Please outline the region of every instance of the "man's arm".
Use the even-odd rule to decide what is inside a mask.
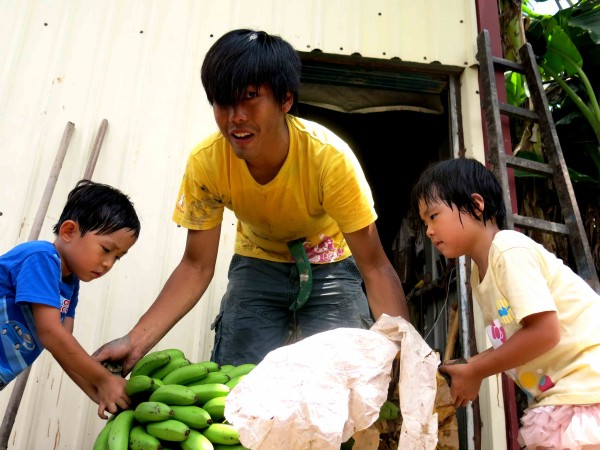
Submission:
[[[398,275],[386,255],[381,243],[375,223],[355,232],[343,234],[355,259],[365,284],[367,296],[372,313],[376,320],[383,312],[393,317],[401,316],[409,322],[409,316],[404,291]]]
[[[157,298],[127,335],[102,346],[93,355],[98,361],[120,361],[123,366],[123,375],[128,374],[137,361],[159,342],[175,324],[195,306],[206,290],[214,274],[221,226],[212,229],[200,231],[188,230],[186,245],[182,259],[170,276]]]

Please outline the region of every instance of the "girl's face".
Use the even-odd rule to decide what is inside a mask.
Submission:
[[[456,205],[452,208],[445,203],[439,200],[432,201],[427,204],[422,199],[419,203],[419,215],[426,228],[426,234],[435,246],[442,254],[448,258],[455,258],[465,255],[469,255],[477,232],[475,227],[480,228],[483,224],[468,214],[460,214]]]
[[[59,234],[61,243],[57,245],[62,261],[62,273],[63,277],[73,273],[82,281],[90,281],[98,278],[110,271],[116,261],[123,257],[136,241],[133,231],[126,229],[121,229],[109,234],[104,235],[88,232],[82,238],[77,224],[71,221],[73,225],[67,228],[64,233]]]

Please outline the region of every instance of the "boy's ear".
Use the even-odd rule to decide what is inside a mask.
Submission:
[[[60,238],[69,243],[75,235],[75,233],[79,233],[79,227],[76,221],[70,220],[65,220],[61,225],[59,229],[58,236]]]
[[[478,217],[480,217],[483,213],[485,205],[484,199],[481,195],[477,193],[472,193],[471,196],[472,201],[477,213]]]

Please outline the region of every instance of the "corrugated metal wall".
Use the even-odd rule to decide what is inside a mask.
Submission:
[[[182,254],[186,231],[175,226],[170,218],[187,154],[195,143],[216,127],[199,79],[199,71],[205,52],[218,36],[233,28],[252,27],[279,34],[301,51],[320,49],[325,53],[353,54],[386,59],[394,57],[421,63],[437,62],[467,68],[462,89],[465,126],[480,129],[474,53],[476,32],[475,5],[465,0],[254,0],[0,0],[0,253],[28,239],[65,127],[71,121],[74,131],[39,238],[53,240],[51,229],[60,213],[68,192],[83,175],[102,119],[109,123],[92,179],[116,186],[132,197],[143,224],[140,240],[106,278],[83,285],[74,332],[80,342],[90,353],[103,343],[126,333],[152,302]],[[97,418],[96,407],[67,376],[47,352],[34,363],[8,446],[13,449],[89,449],[104,422]],[[233,245],[235,218],[229,213],[224,223],[216,277],[203,299],[156,347],[181,347],[192,360],[208,359],[212,341],[210,326],[225,288],[227,267]],[[481,132],[470,130],[465,135],[468,149],[480,144]],[[0,393],[0,411],[5,412],[12,385]]]

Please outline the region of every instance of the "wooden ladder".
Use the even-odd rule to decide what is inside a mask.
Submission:
[[[568,236],[578,274],[582,278],[595,290],[600,293],[600,285],[587,237],[557,134],[533,51],[529,42],[522,46],[519,52],[521,64],[492,55],[490,37],[487,30],[482,30],[477,39],[477,59],[479,63],[481,96],[481,104],[484,114],[489,149],[487,156],[489,167],[499,180],[503,190],[506,209],[506,224],[508,229],[520,228],[531,229]],[[559,201],[564,224],[536,218],[523,216],[513,212],[507,168],[517,169],[535,174],[543,175],[552,180]],[[517,157],[505,152],[501,121],[502,114],[535,122],[539,125],[546,163],[541,163]],[[524,75],[529,89],[534,111],[499,102],[495,76],[498,71],[504,72],[513,71]]]

